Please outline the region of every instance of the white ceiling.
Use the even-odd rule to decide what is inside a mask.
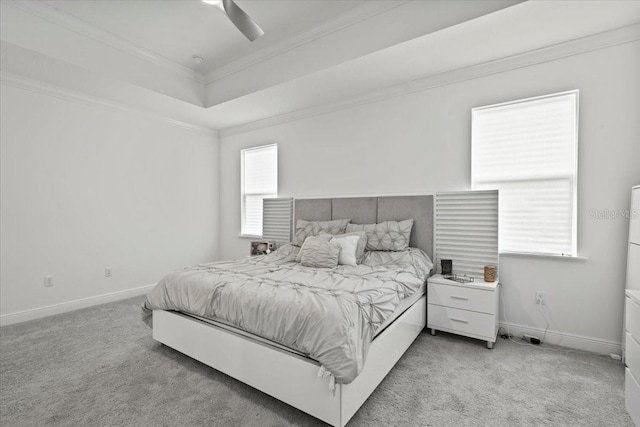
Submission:
[[[251,44],[221,12],[196,0],[0,0],[0,68],[2,81],[76,99],[114,105],[194,126],[234,133],[276,123],[453,82],[640,39],[640,1],[442,0],[283,0],[237,0],[239,4],[262,26],[266,35]],[[191,58],[196,53],[208,61],[197,69]]]
[[[366,0],[237,0],[236,3],[259,24],[266,34],[252,43],[242,35],[221,11],[198,0],[129,0],[125,1],[105,0],[46,0],[47,4],[86,23],[112,34],[132,44],[204,74],[257,51],[268,47],[334,19],[350,9],[363,4]],[[193,54],[206,59],[202,65],[196,65],[192,59]]]

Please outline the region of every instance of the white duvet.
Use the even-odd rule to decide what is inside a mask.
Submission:
[[[370,343],[376,330],[393,312],[401,300],[421,289],[432,267],[432,263],[423,251],[413,248],[400,252],[367,252],[362,264],[357,266],[340,266],[330,269],[304,267],[294,261],[299,248],[287,245],[274,253],[235,261],[215,262],[188,268],[166,275],[148,295],[143,307],[144,315],[148,322],[153,309],[174,310],[221,321],[299,351],[320,362],[335,378],[336,382],[347,384],[354,380],[363,368]]]

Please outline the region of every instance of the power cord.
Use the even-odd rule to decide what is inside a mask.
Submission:
[[[498,333],[502,339],[507,339],[516,344],[522,346],[526,346],[536,348],[540,350],[560,352],[563,353],[579,353],[606,356],[617,360],[613,354],[596,353],[583,350],[543,347],[538,345],[543,343],[546,338],[547,333],[551,319],[550,314],[549,315],[549,319],[543,314],[546,323],[546,327],[544,332],[543,337],[539,344],[531,344],[533,343],[527,342],[523,343],[515,341],[510,331],[509,324],[504,306],[504,292],[502,283],[499,282],[498,285],[500,288],[499,294],[501,306],[506,328],[506,334],[504,334],[505,328],[499,326]],[[501,329],[504,333],[500,333]]]
[[[552,321],[550,312],[546,305],[541,305],[539,309],[544,319],[545,319],[546,325],[541,341],[544,342],[546,339],[547,332],[549,328],[549,326]],[[546,311],[549,316],[549,318],[545,315],[545,311],[543,310],[543,306],[546,310]]]
[[[501,282],[497,283],[500,288],[500,300],[503,316],[505,320],[505,324],[507,332],[506,336],[501,335],[504,339],[508,339],[512,342],[518,345],[525,346],[533,347],[546,350],[559,351],[564,351],[544,347],[540,347],[540,344],[543,343],[546,338],[547,331],[549,326],[549,323],[545,316],[546,326],[542,341],[541,339],[535,344],[531,342],[521,343],[513,340],[513,336],[510,331],[509,324],[506,314],[506,311],[504,305],[504,293],[503,286]],[[524,336],[521,339],[526,340]],[[567,351],[573,351],[572,349]]]

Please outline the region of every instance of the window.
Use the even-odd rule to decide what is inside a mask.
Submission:
[[[510,252],[577,256],[576,227],[578,90],[472,109],[472,188],[477,189],[499,189],[500,252]]]
[[[276,144],[241,150],[241,174],[242,178],[241,187],[241,235],[262,236],[262,198],[277,197],[278,181],[277,173],[278,165],[277,146]]]

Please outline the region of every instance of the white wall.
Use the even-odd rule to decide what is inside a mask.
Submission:
[[[640,183],[640,82],[640,42],[634,42],[513,70],[339,111],[221,138],[221,254],[224,259],[247,255],[249,242],[238,237],[240,229],[240,149],[275,142],[279,144],[279,190],[281,196],[316,197],[391,194],[417,194],[468,189],[470,185],[470,112],[472,107],[573,89],[580,89],[580,120],[578,206],[579,253],[587,261],[574,261],[524,257],[501,257],[500,277],[505,286],[504,299],[508,322],[539,333],[546,325],[539,307],[534,304],[534,291],[545,291],[552,320],[547,341],[600,351],[618,351],[621,339],[624,278],[628,221],[624,219],[599,220],[591,217],[590,210],[625,209],[629,206],[631,185]]]
[[[177,126],[165,121],[121,110],[3,84],[1,100],[1,258],[0,312],[5,320],[13,318],[21,320],[20,312],[36,318],[41,307],[78,307],[77,300],[104,301],[99,296],[133,289],[155,283],[167,272],[195,263],[213,260],[218,257],[219,147],[216,134],[195,131]],[[44,275],[54,275],[54,287],[44,287]],[[113,277],[105,278],[104,267],[113,267]],[[50,314],[52,309],[44,309],[40,314]]]
[[[86,70],[133,84],[154,92],[178,99],[187,103],[200,106],[204,105],[204,85],[198,82],[197,75],[157,56],[150,55],[143,58],[137,55],[131,55],[131,48],[121,38],[99,30],[94,32],[88,24],[71,16],[59,15],[54,7],[38,2],[20,2],[8,3],[3,1],[0,5],[0,37],[3,42],[12,44],[82,68]],[[3,58],[3,68],[8,65],[9,59]],[[61,71],[52,69],[48,72],[55,74]]]

